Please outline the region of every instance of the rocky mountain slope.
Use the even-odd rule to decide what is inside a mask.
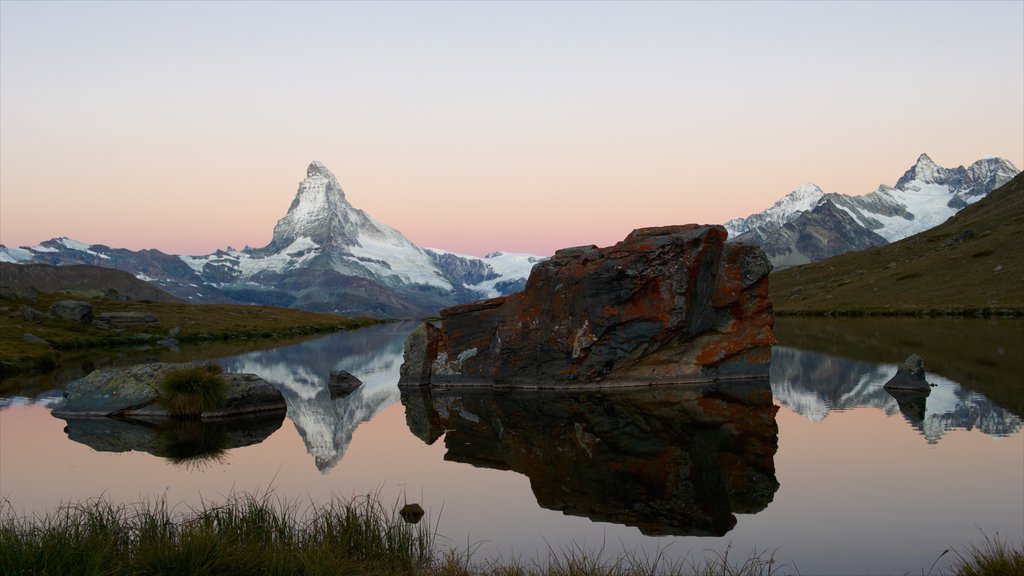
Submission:
[[[415,317],[429,315],[446,306],[510,293],[522,288],[533,264],[542,259],[532,255],[497,252],[482,258],[417,247],[401,233],[351,205],[334,175],[321,162],[310,163],[287,214],[276,223],[271,242],[263,248],[228,249],[201,256],[174,256],[155,250],[136,251],[86,244],[67,238],[56,238],[31,247],[0,247],[0,262],[60,264],[87,264],[124,270],[187,301],[197,303],[235,302],[288,306],[309,310],[381,317]]]
[[[77,294],[85,293],[104,296],[108,299],[121,300],[146,300],[154,302],[178,302],[182,301],[170,294],[123,271],[86,265],[53,266],[42,264],[16,265],[0,261],[0,296],[9,291],[15,295],[24,295],[26,290],[35,290],[39,292],[67,292]]]
[[[853,250],[860,250],[893,242],[934,227],[1010,180],[1019,172],[1012,163],[996,157],[976,161],[968,167],[945,168],[937,165],[923,153],[914,165],[892,186],[882,185],[874,192],[861,196],[825,192],[813,184],[807,184],[788,194],[763,212],[731,220],[725,224],[732,240],[760,244],[777,269],[821,260]]]
[[[772,299],[776,313],[804,314],[866,313],[871,314],[963,313],[968,314],[1024,314],[1024,176],[1018,175],[1007,183],[966,207],[945,223],[892,244],[840,255],[821,262],[799,266],[773,273],[771,277]]]

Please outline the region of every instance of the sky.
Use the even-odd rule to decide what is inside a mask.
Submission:
[[[206,254],[220,248],[267,245],[276,221],[284,216],[309,163],[318,159],[335,173],[350,203],[402,232],[417,244],[477,255],[499,250],[549,255],[558,248],[584,244],[611,245],[637,227],[720,222],[762,210],[807,181],[829,191],[860,195],[897,180],[925,152],[942,166],[968,165],[981,157],[1000,156],[1024,168],[1024,2],[719,2],[370,2],[1,2],[0,7],[0,244],[31,245],[57,236],[130,249],[155,248],[174,254]]]

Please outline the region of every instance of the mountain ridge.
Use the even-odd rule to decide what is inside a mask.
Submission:
[[[532,265],[543,258],[531,255],[500,252],[481,258],[417,246],[398,231],[350,205],[336,177],[318,160],[310,163],[286,214],[275,225],[271,241],[262,248],[229,249],[198,256],[166,254],[158,250],[129,250],[79,242],[65,237],[55,238],[33,246],[14,248],[0,246],[0,262],[57,264],[87,264],[126,271],[186,301],[196,303],[241,303],[285,306],[320,312],[399,318],[433,316],[440,308],[483,298],[508,294],[523,287]]]
[[[816,261],[849,251],[894,242],[936,226],[1013,178],[1020,171],[1009,161],[995,157],[983,158],[966,167],[946,168],[938,165],[926,154],[921,154],[915,163],[899,178],[894,186],[882,184],[873,192],[857,196],[838,193],[826,193],[814,183],[807,183],[781,198],[764,211],[728,221],[725,225],[732,241],[749,242],[761,246],[777,269]],[[852,223],[832,210],[832,219],[820,214],[809,221],[805,216],[828,201],[852,218]],[[831,226],[835,228],[831,233],[821,234]]]
[[[822,315],[845,314],[881,314],[886,315],[923,314],[1024,315],[1024,233],[1024,173],[1019,175],[965,208],[942,224],[896,242],[860,251],[849,252],[821,261],[774,272],[771,277],[772,299],[776,313]]]

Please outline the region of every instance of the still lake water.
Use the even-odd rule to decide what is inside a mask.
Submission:
[[[579,546],[614,556],[626,551],[697,559],[730,549],[737,560],[754,551],[767,551],[802,574],[900,574],[925,572],[945,549],[981,540],[982,532],[1019,542],[1024,536],[1024,323],[1013,321],[947,320],[778,320],[770,381],[730,385],[665,387],[570,394],[565,392],[397,389],[404,337],[414,324],[388,324],[268,350],[216,358],[228,371],[256,373],[280,386],[288,405],[287,417],[250,421],[237,426],[144,428],[110,420],[61,420],[50,415],[61,389],[14,392],[0,398],[0,494],[20,513],[46,513],[62,503],[103,495],[117,503],[162,496],[182,508],[238,491],[274,490],[282,498],[312,502],[377,492],[384,502],[421,502],[448,546],[474,549],[477,558],[547,558],[548,550]],[[911,351],[924,356],[933,392],[925,399],[894,399],[881,387]],[[347,398],[331,398],[325,383],[330,369],[355,373],[365,384]]]

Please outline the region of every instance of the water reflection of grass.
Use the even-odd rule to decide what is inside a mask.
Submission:
[[[516,559],[477,563],[472,550],[443,549],[435,524],[408,524],[401,519],[397,506],[384,506],[376,494],[303,507],[280,499],[270,491],[257,494],[231,494],[224,502],[181,511],[170,510],[164,499],[117,505],[102,498],[64,505],[48,516],[18,517],[9,501],[0,501],[0,573],[7,575],[32,574],[314,574],[462,576],[500,575],[505,576],[644,576],[660,574],[687,576],[772,576],[799,572],[775,560],[772,554],[753,553],[737,562],[728,549],[700,562],[687,558],[672,563],[660,553],[653,557],[636,554],[607,559],[603,550],[589,550],[575,545],[561,551],[550,550],[547,560],[527,561]],[[1020,574],[1024,564],[1024,546],[1012,546],[1004,539],[984,537],[984,543],[957,550],[950,571],[929,569],[929,574],[991,575]]]
[[[227,452],[228,436],[224,427],[218,423],[211,423],[194,420],[171,420],[160,432],[161,447],[158,453],[172,463],[190,469],[200,469],[211,462],[221,462]]]

